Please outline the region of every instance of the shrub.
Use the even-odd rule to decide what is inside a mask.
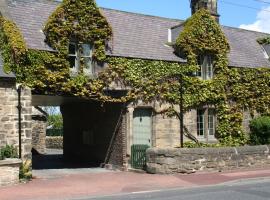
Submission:
[[[1,149],[0,152],[0,161],[2,158],[2,160],[6,158],[18,158],[18,156],[17,149],[13,146],[7,145]]]
[[[254,145],[259,145],[270,144],[270,116],[262,116],[252,120],[250,123],[250,131],[251,129],[250,138],[250,143]]]
[[[198,143],[198,144],[194,142],[190,141],[184,143],[184,148],[204,148],[208,147],[215,148],[221,147],[224,146],[219,143]]]
[[[48,118],[48,126],[51,126],[53,130],[54,129],[62,129],[63,127],[63,119],[61,114],[55,114],[53,115],[49,115]]]
[[[0,148],[0,160],[4,160],[4,156]]]
[[[27,159],[29,160],[24,161],[21,166],[20,169],[19,176],[21,180],[26,180],[26,181],[31,179],[32,177],[31,168],[32,170],[32,164],[31,160]]]

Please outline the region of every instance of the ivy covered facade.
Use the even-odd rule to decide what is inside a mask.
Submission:
[[[6,0],[1,6],[0,33],[2,68],[5,73],[16,75],[16,83],[32,90],[32,105],[59,105],[63,114],[66,137],[63,144],[68,148],[64,151],[67,155],[89,157],[87,151],[96,151],[93,157],[104,163],[128,166],[132,145],[139,144],[157,147],[179,147],[180,139],[179,104],[184,113],[185,141],[193,140],[208,143],[218,143],[222,145],[245,145],[248,141],[248,124],[250,119],[258,114],[269,114],[270,110],[269,35],[261,33],[220,26],[218,22],[217,1],[191,1],[193,15],[186,21],[176,20],[100,8],[96,4],[93,0],[65,0],[61,3],[47,0],[30,1],[18,0],[14,1]],[[25,16],[24,10],[30,11],[29,17]],[[74,148],[79,153],[74,155]],[[73,132],[79,132],[74,137]]]

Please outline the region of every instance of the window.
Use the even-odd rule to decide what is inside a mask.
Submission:
[[[209,80],[213,78],[213,64],[212,57],[210,55],[206,55],[204,56],[199,56],[199,58],[198,62],[200,66],[200,69],[196,72],[196,76],[200,77],[204,80]]]
[[[210,136],[214,137],[215,133],[215,116],[214,109],[208,109],[208,136]]]
[[[73,72],[77,72],[83,67],[84,72],[92,74],[93,73],[92,64],[92,46],[89,44],[84,44],[70,43],[69,46],[69,58],[70,68],[71,68]]]
[[[198,137],[204,137],[205,133],[204,132],[204,110],[198,110],[197,113],[197,133]]]
[[[197,134],[198,138],[214,138],[215,134],[216,121],[214,109],[210,108],[206,108],[208,109],[198,109],[197,112]]]

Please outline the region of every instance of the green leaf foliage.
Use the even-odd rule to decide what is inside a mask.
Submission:
[[[199,55],[207,53],[209,54],[213,54],[226,55],[229,51],[230,48],[226,38],[221,29],[221,28],[214,18],[210,14],[207,10],[201,9],[189,18],[184,24],[184,30],[180,34],[175,43],[176,50],[182,53],[187,56],[191,56],[194,54]]]
[[[17,27],[15,23],[2,17],[0,17],[0,33],[1,53],[3,58],[4,64],[4,68],[7,73],[11,72],[11,71],[15,72],[19,72],[21,71],[20,66],[24,61],[25,56],[27,52],[27,48],[24,40],[22,35],[20,31]]]
[[[195,108],[200,105],[210,105],[215,106],[218,120],[217,135],[221,143],[225,143],[228,145],[232,145],[245,144],[246,140],[245,135],[242,129],[243,111],[242,101],[235,101],[235,97],[231,94],[231,90],[236,86],[232,84],[228,87],[232,80],[230,79],[231,75],[231,70],[228,66],[228,59],[227,55],[230,49],[229,44],[220,26],[207,10],[201,9],[185,22],[183,31],[180,34],[176,41],[175,49],[179,54],[184,55],[187,59],[188,65],[198,65],[198,56],[203,55],[211,55],[214,61],[213,63],[214,67],[214,78],[209,81],[197,80],[197,91],[201,89],[204,94],[198,93],[199,94],[196,99],[191,96],[196,96],[196,89],[189,93],[192,102]],[[192,82],[191,85],[195,85]]]
[[[112,34],[112,30],[105,17],[101,13],[94,0],[64,0],[60,5],[50,17],[45,27],[44,32],[46,36],[47,43],[52,47],[62,53],[66,55],[68,54],[68,46],[69,42],[73,40],[78,43],[85,43],[92,44],[95,49],[94,54],[94,58],[99,61],[104,61],[106,57],[105,54],[105,43],[111,38]]]
[[[261,145],[270,144],[270,117],[268,116],[262,116],[252,120],[250,124],[251,133],[250,136],[250,140],[251,144],[257,145]]]
[[[0,160],[2,160],[6,158],[18,158],[18,154],[17,150],[14,146],[10,145],[6,145],[6,146],[1,148],[0,151]]]
[[[270,44],[270,37],[265,37],[264,38],[260,38],[256,41],[260,44],[263,45]]]
[[[30,159],[26,159],[28,160],[23,161],[22,165],[20,167],[19,173],[19,177],[21,181],[28,181],[32,179],[32,161]]]
[[[48,117],[48,121],[47,119],[48,126],[52,126],[52,129],[62,129],[63,127],[63,119],[61,114],[57,114],[53,115],[49,115]]]

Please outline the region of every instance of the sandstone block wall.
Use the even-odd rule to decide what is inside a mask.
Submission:
[[[170,147],[179,147],[180,145],[180,122],[178,118],[176,117],[167,117],[166,115],[162,114],[156,114],[153,118],[153,147],[165,148]],[[184,118],[184,124],[187,129],[188,129],[189,133],[196,137],[197,137],[197,111],[198,110],[194,109],[187,112],[185,113]],[[199,138],[197,139],[201,142],[208,142],[213,143],[217,141],[215,138],[210,137],[206,137],[204,138]],[[163,105],[155,107],[156,111],[160,111],[165,109],[166,108],[166,104]],[[184,142],[189,141],[189,139],[185,137],[184,138]],[[179,110],[179,109],[177,105],[174,109]],[[250,121],[246,121],[247,124]]]
[[[63,149],[63,138],[64,137],[60,136],[55,137],[57,136],[50,137],[52,136],[47,136],[46,139],[46,148],[51,149]]]
[[[153,139],[152,137],[154,147],[166,148],[167,147],[175,147],[179,146],[180,142],[180,138],[179,134],[180,128],[180,124],[179,120],[175,117],[169,117],[163,114],[157,114],[153,116]],[[165,104],[159,105],[157,104],[154,106],[156,111],[159,112],[167,108],[169,106]]]
[[[202,171],[213,172],[230,170],[239,169],[258,168],[268,166],[270,166],[270,154],[269,150],[270,146],[262,145],[264,146],[248,146],[233,148],[235,147],[221,148],[199,148],[191,149],[169,148],[152,148],[147,150],[147,170],[149,173],[160,174],[185,173],[193,173],[198,171]]]
[[[46,136],[47,120],[46,116],[40,114],[36,114],[32,116],[32,148],[39,153],[42,154],[46,153]]]
[[[0,80],[0,147],[7,145],[13,145],[18,148],[19,144],[19,139],[18,118],[18,94],[16,89],[16,85],[14,81]],[[22,112],[22,158],[31,158],[32,138],[32,128],[31,123],[32,117],[31,94],[31,90],[27,88],[23,89],[21,94]]]
[[[0,161],[0,186],[8,186],[13,185],[19,183],[19,169],[22,162],[18,159],[8,159]]]

